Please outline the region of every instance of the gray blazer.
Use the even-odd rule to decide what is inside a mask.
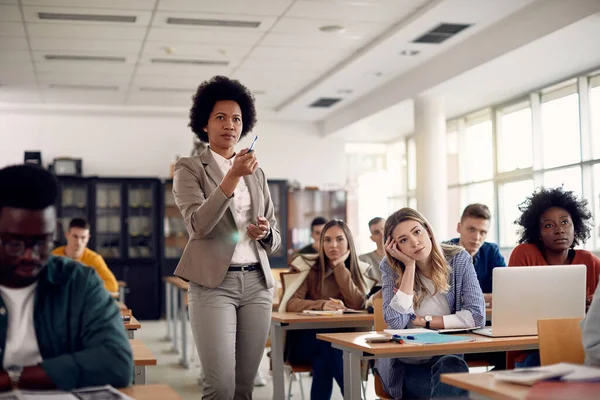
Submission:
[[[197,156],[180,158],[175,166],[174,175],[173,192],[176,204],[183,215],[189,235],[189,239],[174,274],[180,277],[206,287],[214,288],[220,285],[228,270],[237,242],[238,228],[234,219],[233,197],[227,198],[219,186],[224,176],[210,150],[208,147]],[[270,222],[271,234],[264,240],[252,242],[256,248],[268,288],[273,287],[273,280],[267,255],[279,249],[281,242],[281,238],[274,215],[274,209],[264,171],[259,168],[253,174],[243,177],[248,187],[252,203],[251,217],[254,222],[258,216],[263,216]]]

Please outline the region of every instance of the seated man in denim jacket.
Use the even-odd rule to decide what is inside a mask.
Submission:
[[[0,169],[0,391],[17,387],[27,389],[44,389],[55,388],[66,390],[81,387],[104,385],[123,387],[130,385],[133,377],[132,353],[118,308],[94,270],[67,258],[49,256],[56,223],[55,203],[58,183],[50,173],[36,166],[19,165]]]

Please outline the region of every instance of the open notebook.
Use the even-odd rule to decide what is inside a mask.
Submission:
[[[302,315],[325,316],[330,316],[346,314],[360,314],[367,313],[367,311],[365,310],[344,309],[344,310],[329,311],[317,310],[305,310],[301,313],[298,314]]]
[[[524,368],[504,371],[492,372],[495,379],[530,386],[541,381],[553,379],[560,379],[561,381],[576,382],[600,382],[600,368],[596,368],[587,366],[567,363],[560,363],[542,367]]]

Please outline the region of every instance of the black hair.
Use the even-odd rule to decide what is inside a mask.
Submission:
[[[368,222],[369,229],[372,226],[381,222],[385,222],[385,219],[381,217],[376,217],[372,219]]]
[[[202,82],[199,86],[193,98],[193,102],[190,112],[190,119],[189,126],[191,129],[202,142],[208,142],[208,134],[204,131],[215,104],[219,101],[231,100],[236,102],[239,106],[241,110],[243,127],[240,135],[240,139],[253,129],[257,121],[255,102],[253,94],[242,84],[237,80],[233,80],[223,76],[215,76],[209,80]]]
[[[0,211],[5,207],[17,208],[31,210],[42,210],[50,206],[55,205],[58,188],[58,183],[54,175],[39,166],[31,165],[15,165],[0,169]]]
[[[69,226],[69,230],[72,228],[90,229],[90,225],[87,220],[86,220],[82,218],[75,218],[70,221]]]
[[[323,225],[327,224],[328,220],[323,217],[319,216],[315,218],[314,218],[311,223],[311,231],[316,226]]]
[[[542,188],[538,189],[529,197],[519,205],[519,209],[523,214],[514,222],[521,226],[519,243],[531,243],[543,247],[540,228],[540,219],[542,214],[551,207],[556,207],[564,209],[569,213],[573,222],[574,232],[574,241],[571,247],[575,246],[586,241],[590,237],[592,213],[587,209],[588,201],[585,199],[578,199],[573,191],[565,191],[562,187],[554,188]]]
[[[491,220],[491,213],[487,205],[479,203],[475,203],[467,206],[464,210],[461,217],[461,222],[463,222],[465,218],[469,217],[479,219]]]

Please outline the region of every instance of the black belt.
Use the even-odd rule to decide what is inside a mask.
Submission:
[[[254,271],[260,269],[261,265],[260,263],[253,263],[255,264],[251,264],[239,266],[230,266],[228,269],[229,272],[246,272]]]

